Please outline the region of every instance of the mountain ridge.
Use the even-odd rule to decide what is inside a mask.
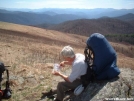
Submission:
[[[133,34],[134,32],[134,26],[133,26],[127,22],[122,21],[117,19],[109,18],[101,18],[99,19],[84,19],[69,21],[53,26],[48,27],[48,29],[60,31],[65,32],[77,34],[83,35],[87,36],[93,33],[97,33],[95,32],[106,34]]]
[[[36,25],[45,23],[48,24],[58,24],[63,22],[66,21],[80,19],[94,19],[99,18],[104,16],[111,17],[115,17],[124,15],[129,13],[133,13],[134,15],[134,9],[119,9],[121,10],[115,9],[109,9],[111,8],[103,9],[98,8],[96,9],[49,9],[45,8],[47,9],[42,9],[26,10],[13,10],[7,9],[9,10],[4,9],[0,9],[0,21],[15,23],[19,24],[30,25]],[[113,15],[110,15],[111,14]]]
[[[128,14],[116,17],[113,18],[117,19],[128,22],[129,23],[134,26],[134,14],[132,13],[128,13]]]

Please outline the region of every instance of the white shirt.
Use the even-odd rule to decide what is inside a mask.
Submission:
[[[72,65],[72,70],[70,75],[69,76],[69,81],[72,82],[77,79],[80,79],[81,75],[87,74],[86,73],[87,69],[87,65],[84,60],[85,60],[85,56],[82,54],[79,53],[75,54],[75,59]]]

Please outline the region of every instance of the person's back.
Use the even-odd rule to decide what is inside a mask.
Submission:
[[[69,77],[69,80],[72,81],[76,79],[80,79],[81,75],[82,75],[86,74],[87,66],[87,64],[85,62],[85,56],[82,54],[79,53],[75,54],[75,59],[72,64],[72,71]]]

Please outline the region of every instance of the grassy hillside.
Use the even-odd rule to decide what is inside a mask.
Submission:
[[[87,36],[93,33],[100,32],[98,33],[107,34],[134,34],[134,26],[133,26],[127,22],[122,21],[117,19],[109,18],[102,18],[98,19],[83,19],[71,21],[69,21],[50,27],[48,28],[51,29],[59,31],[72,33],[77,34],[83,35]]]
[[[80,35],[88,36],[92,34],[93,33],[100,33],[106,35],[106,36],[110,41],[115,42],[124,42],[132,44],[134,44],[134,26],[129,23],[125,21],[117,20],[119,19],[107,18],[102,18],[98,19],[83,19],[71,21],[69,21],[56,25],[49,27],[47,28],[49,29],[65,32],[72,33]]]
[[[73,49],[77,52],[83,53],[84,48],[85,46],[85,42],[88,37],[72,34],[65,33],[51,30],[44,29],[33,27],[14,24],[2,22],[0,22],[0,61],[4,61],[5,65],[10,65],[9,69],[10,75],[10,79],[11,87],[13,91],[13,97],[7,101],[35,101],[40,99],[41,97],[41,92],[49,90],[51,87],[55,87],[59,78],[55,77],[51,75],[53,63],[60,62],[61,60],[59,53],[63,47],[63,46],[68,45],[70,45],[75,48]],[[119,67],[130,68],[134,69],[134,62],[133,64],[134,58],[134,46],[129,44],[123,44],[111,42],[111,43],[117,52],[118,56],[118,65]],[[64,73],[64,69],[60,71]],[[3,84],[4,86],[4,81]]]
[[[57,80],[51,75],[52,67],[53,63],[58,62],[60,61],[59,52],[61,51],[62,47],[66,45],[70,45],[74,47],[74,49],[78,51],[79,52],[83,52],[83,47],[84,49],[85,44],[82,40],[86,40],[86,37],[84,37],[62,33],[60,32],[43,29],[28,26],[24,26],[15,24],[0,22],[0,61],[2,61],[6,64],[4,65],[8,65],[12,66],[9,68],[10,75],[11,85],[13,91],[13,95],[11,99],[8,101],[35,101],[41,98],[41,92],[47,90],[48,90],[55,84],[56,84],[54,80]]]

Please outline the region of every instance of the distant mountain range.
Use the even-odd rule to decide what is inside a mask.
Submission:
[[[19,24],[28,25],[45,28],[61,31],[66,32],[73,33],[77,34],[88,35],[92,33],[97,32],[105,34],[134,34],[134,9],[119,9],[121,10],[113,9],[109,8],[109,9],[67,9],[52,9],[47,8],[43,9],[35,9],[37,10],[23,9],[0,9],[0,21],[8,22],[13,23]]]
[[[85,18],[85,17],[94,18],[99,18],[103,16],[114,17],[124,15],[130,13],[134,13],[134,9],[118,9],[108,8],[104,8],[88,9],[73,9],[69,8],[71,9],[67,8],[69,9],[52,8],[44,8],[40,9],[5,9],[8,11],[14,11],[29,12],[40,13],[44,13],[50,15],[48,14],[52,15],[50,14],[54,15],[59,14],[70,14],[77,15],[81,16]]]
[[[51,16],[50,14],[43,13],[37,14],[39,13],[27,12],[13,11],[14,12],[5,11],[5,12],[2,10],[0,10],[0,21],[8,22],[13,23],[27,25],[35,25],[44,23],[49,24],[55,24],[70,20],[72,20],[80,18],[81,17],[75,16],[77,15],[67,14],[60,14]]]
[[[120,20],[128,22],[134,26],[134,14],[130,13],[128,13],[128,14],[116,17],[115,18]]]
[[[59,9],[46,8],[42,9],[33,9],[35,10],[27,9],[0,9],[0,21],[2,21],[14,23],[28,25],[29,25],[48,24],[58,24],[66,21],[80,19],[91,19],[98,18],[106,16],[107,17],[115,17],[124,15],[130,13],[134,14],[134,9],[119,9],[121,10],[115,9],[110,9],[112,8],[104,9],[100,8],[94,9]]]

